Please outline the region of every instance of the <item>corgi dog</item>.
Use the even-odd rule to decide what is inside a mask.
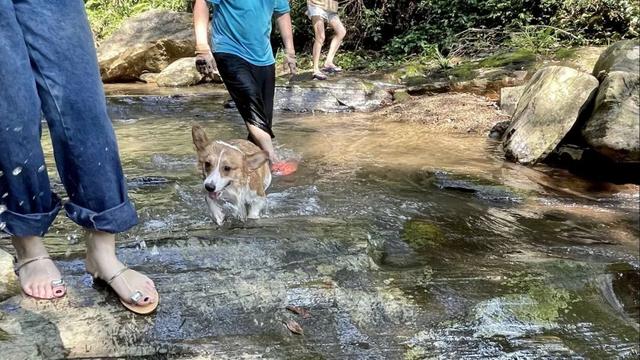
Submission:
[[[233,210],[233,216],[242,221],[259,218],[267,204],[266,189],[270,186],[272,178],[268,162],[268,154],[257,146],[248,140],[210,141],[202,127],[196,124],[192,128],[192,136],[198,159],[198,167],[201,171],[204,179],[204,187],[208,193],[206,200],[211,216],[218,226],[222,225],[225,219],[223,208],[224,203],[230,204]]]

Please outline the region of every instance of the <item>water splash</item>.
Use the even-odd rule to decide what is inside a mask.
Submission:
[[[46,168],[44,164],[42,165],[38,168],[37,172],[40,173],[44,172]]]
[[[20,174],[22,172],[23,168],[21,166],[17,166],[19,167],[14,168],[12,172],[13,175],[16,176]]]
[[[8,208],[4,205],[0,205],[0,214],[4,213],[7,209]]]
[[[3,231],[6,227],[6,223],[4,222],[0,222],[0,231]]]

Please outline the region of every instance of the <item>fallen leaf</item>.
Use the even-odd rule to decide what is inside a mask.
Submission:
[[[289,320],[285,322],[286,327],[293,333],[296,334],[303,335],[304,333],[303,329],[299,323],[294,320]]]
[[[285,308],[288,310],[294,313],[303,317],[303,319],[307,319],[311,317],[311,313],[306,309],[302,307],[293,305],[289,305]]]

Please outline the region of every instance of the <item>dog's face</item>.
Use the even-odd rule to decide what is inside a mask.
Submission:
[[[213,142],[209,140],[203,128],[198,125],[194,125],[192,129],[192,134],[193,140],[198,156],[198,166],[201,170],[203,175],[205,189],[209,192],[209,196],[214,199],[218,199],[223,191],[231,189],[237,190],[247,186],[250,172],[262,166],[268,159],[266,152],[260,151],[253,154],[246,154],[240,149],[232,145],[222,142]]]

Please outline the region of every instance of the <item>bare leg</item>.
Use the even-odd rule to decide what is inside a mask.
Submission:
[[[346,30],[342,23],[338,16],[333,17],[329,24],[333,29],[335,34],[331,41],[330,46],[325,62],[325,66],[335,66],[334,62],[334,58],[346,34]]]
[[[319,16],[312,16],[312,22],[314,30],[315,36],[312,53],[313,57],[313,72],[316,73],[320,72],[320,58],[322,49],[325,39],[325,32],[324,19]]]
[[[55,280],[61,279],[61,274],[55,265],[52,260],[44,259],[24,265],[19,271],[19,277],[22,289],[27,295],[41,299],[50,299],[63,296],[65,292],[64,286],[59,286],[53,287],[51,282]],[[41,238],[34,236],[26,237],[13,237],[12,242],[15,249],[19,264],[24,261],[35,258],[48,255]]]
[[[270,162],[273,163],[279,161],[275,152],[272,141],[271,137],[268,133],[253,125],[247,123],[247,128],[253,140],[260,148],[268,153]]]
[[[86,267],[87,271],[103,280],[108,280],[125,266],[117,259],[115,249],[115,235],[99,231],[87,230],[87,248]],[[110,285],[123,300],[128,301],[133,292],[138,291],[143,292],[143,297],[138,303],[138,305],[146,305],[156,301],[153,297],[155,286],[152,280],[146,276],[136,271],[127,271],[116,277]]]

